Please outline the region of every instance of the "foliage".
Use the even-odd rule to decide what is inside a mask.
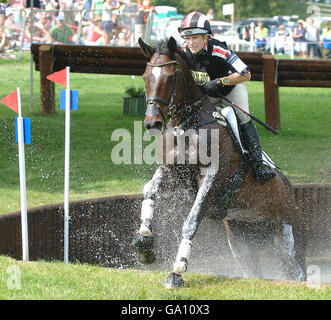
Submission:
[[[145,89],[143,87],[139,87],[131,86],[132,87],[127,87],[125,90],[125,92],[128,96],[133,97],[144,97],[145,95]]]
[[[283,14],[283,15],[288,13],[289,1],[285,0],[279,0],[275,1],[265,0],[264,1],[258,0],[234,0],[235,10],[235,18],[240,19],[250,17],[269,17],[274,16],[279,14]],[[223,16],[221,11],[224,4],[228,4],[228,0],[218,0],[216,7],[221,9],[221,10],[217,11],[217,16]]]
[[[169,6],[176,7],[179,13],[180,12],[184,12],[184,6],[181,0],[156,0],[151,2],[158,6]]]
[[[199,11],[206,14],[209,8],[214,8],[215,6],[215,1],[213,0],[202,1],[198,0],[181,0],[181,2],[183,5],[185,14],[191,11]]]
[[[292,15],[296,14],[303,18],[306,18],[306,11],[307,3],[298,0],[294,1],[280,0],[231,0],[233,1],[225,0],[208,0],[204,1],[198,0],[155,0],[154,5],[168,5],[176,7],[180,13],[185,14],[193,10],[195,10],[206,13],[210,7],[214,10],[216,20],[229,20],[230,16],[224,16],[222,12],[222,6],[225,4],[234,3],[235,9],[235,19],[243,19],[251,17],[270,17],[278,15]]]

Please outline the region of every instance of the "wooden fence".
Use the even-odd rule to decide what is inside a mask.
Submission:
[[[32,44],[31,48],[36,70],[40,72],[41,100],[41,111],[44,113],[51,113],[55,111],[54,83],[46,79],[48,74],[62,69],[69,65],[71,72],[86,73],[116,74],[131,75],[142,75],[145,69],[147,60],[138,47],[112,47],[90,46],[66,45],[48,45]],[[247,64],[252,74],[252,81],[264,81],[265,108],[265,122],[276,129],[280,129],[279,87],[331,87],[331,60],[303,60],[275,59],[273,55],[269,54],[245,52],[238,52],[238,56]]]

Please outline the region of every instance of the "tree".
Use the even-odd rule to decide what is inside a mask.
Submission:
[[[240,19],[252,17],[271,17],[277,15],[284,15],[291,14],[290,12],[291,2],[287,0],[233,0],[235,11],[235,18]],[[223,16],[222,9],[223,5],[231,3],[231,1],[227,0],[216,0],[215,3],[215,8],[218,8],[215,12],[217,19],[224,19],[225,17]]]
[[[184,14],[186,14],[190,12],[191,11],[198,11],[202,13],[207,13],[209,8],[215,8],[215,0],[208,0],[204,1],[198,0],[181,0],[183,7]]]
[[[176,7],[179,13],[182,13],[184,10],[184,6],[183,8],[182,1],[180,0],[155,0],[157,1],[152,1],[154,5],[161,6],[169,6]]]
[[[305,10],[307,3],[299,0],[294,1],[284,0],[204,0],[206,1],[198,0],[155,0],[152,2],[156,5],[169,5],[177,8],[179,12],[185,14],[191,11],[196,10],[203,13],[207,13],[208,9],[213,7],[215,14],[215,19],[222,20],[227,20],[231,17],[223,15],[223,5],[233,2],[235,10],[235,19],[241,19],[253,17],[272,17],[278,15],[286,15],[299,14],[300,16],[304,16]]]
[[[213,8],[215,15],[215,19],[220,20],[229,20],[230,16],[224,16],[222,10],[224,4],[234,3],[235,11],[235,19],[243,19],[251,17],[272,17],[278,15],[291,15],[298,14],[301,18],[306,18],[306,12],[307,2],[298,0],[293,1],[285,0],[204,0],[206,1],[198,0],[155,0],[152,2],[156,5],[167,5],[176,7],[179,13],[186,14],[191,11],[196,10],[203,13],[207,13],[208,9]]]

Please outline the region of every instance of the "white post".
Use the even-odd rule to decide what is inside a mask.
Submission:
[[[294,59],[294,45],[295,45],[291,31],[288,38],[289,40],[289,49],[290,59]]]
[[[255,30],[255,26],[254,22],[251,22],[250,27],[250,52],[253,52],[254,50]]]
[[[33,55],[31,51],[30,54],[30,112],[33,112]],[[34,31],[34,19],[33,4],[33,0],[30,0],[30,32],[31,36],[30,43],[30,47],[32,46]]]
[[[272,55],[276,54],[275,53],[275,37],[271,37],[270,44],[270,50]]]
[[[69,211],[69,184],[70,162],[70,67],[66,67],[66,91],[65,122],[65,164],[64,173],[65,177],[64,192],[64,263],[68,263],[69,249],[69,218],[70,220]]]
[[[21,206],[21,216],[22,238],[22,257],[23,261],[29,261],[28,231],[27,212],[26,189],[25,162],[24,137],[24,131],[22,113],[21,109],[21,105],[20,88],[17,88],[18,110],[17,126],[18,138],[19,165],[20,179]]]

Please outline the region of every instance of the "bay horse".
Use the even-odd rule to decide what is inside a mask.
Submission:
[[[194,190],[194,202],[182,226],[182,237],[172,271],[164,283],[166,288],[178,288],[184,285],[183,274],[187,269],[193,240],[201,221],[211,207],[216,207],[219,218],[223,221],[227,231],[229,244],[232,239],[227,220],[237,220],[250,222],[259,221],[272,221],[275,230],[274,243],[288,279],[301,281],[306,279],[305,251],[306,243],[303,221],[297,213],[293,189],[287,178],[277,169],[277,176],[263,185],[258,183],[251,165],[247,161],[230,134],[226,125],[222,125],[214,116],[215,106],[199,88],[193,79],[185,53],[178,49],[175,39],[171,38],[159,44],[158,48],[149,46],[139,38],[139,45],[144,55],[149,59],[143,77],[146,87],[146,110],[144,125],[152,134],[154,129],[162,131],[160,163],[151,180],[144,186],[143,193],[144,197],[141,210],[141,224],[133,242],[141,262],[150,263],[154,261],[152,223],[155,203],[162,190],[187,187]],[[206,150],[209,155],[214,154],[213,149],[217,150],[216,161],[206,162],[205,156],[202,160],[202,149]],[[184,139],[184,148],[180,148],[180,138],[191,130],[191,136]]]

